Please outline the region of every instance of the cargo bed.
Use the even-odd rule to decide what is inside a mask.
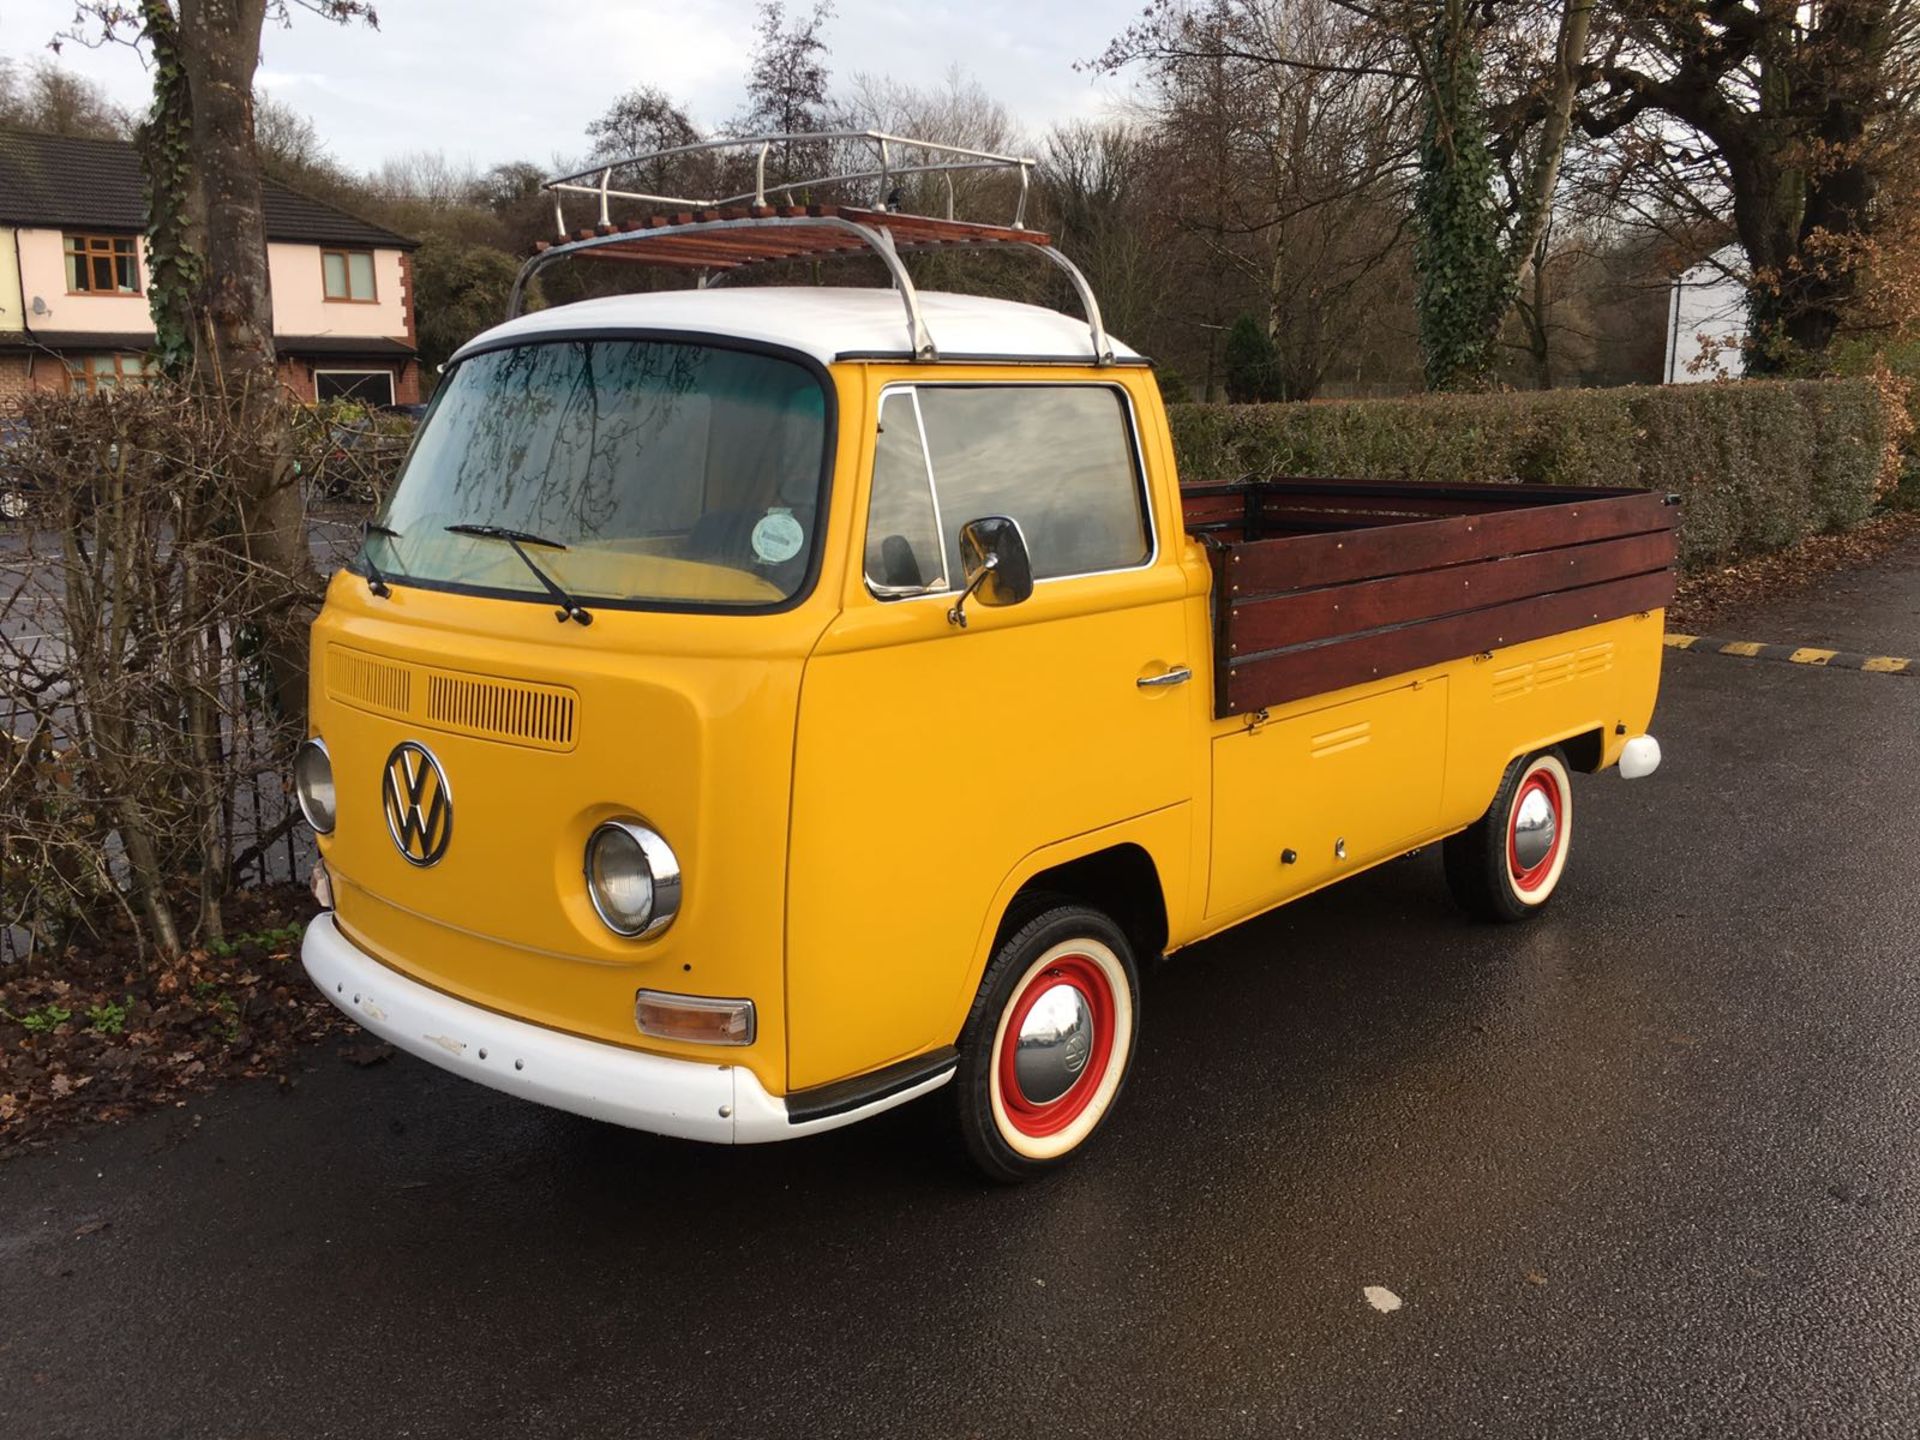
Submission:
[[[1676,497],[1629,489],[1493,484],[1446,485],[1311,478],[1184,486],[1182,497],[1187,530],[1207,545],[1214,569],[1215,714],[1240,714],[1666,606],[1674,591]]]

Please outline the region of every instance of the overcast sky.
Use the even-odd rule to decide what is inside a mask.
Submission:
[[[699,125],[718,128],[738,107],[756,6],[750,0],[590,0],[585,4],[530,0],[379,0],[380,30],[333,26],[297,9],[291,29],[268,28],[259,78],[261,87],[314,119],[337,161],[368,169],[390,154],[426,149],[481,167],[519,157],[541,162],[584,149],[584,126],[626,88],[652,83],[684,100]],[[1099,114],[1122,89],[1073,71],[1139,13],[1141,0],[973,0],[953,5],[916,0],[840,0],[828,32],[836,83],[862,71],[921,86],[936,86],[956,63],[1003,103],[1036,135],[1054,121]],[[41,57],[48,39],[71,22],[74,0],[5,0],[0,5],[0,53],[20,62]],[[60,61],[98,81],[123,106],[144,107],[149,85],[138,58],[122,46],[94,52],[68,43]]]

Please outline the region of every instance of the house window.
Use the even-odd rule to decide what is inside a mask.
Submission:
[[[67,390],[71,393],[95,394],[125,385],[144,385],[159,375],[159,363],[150,357],[128,353],[103,354],[73,355],[65,357]]]
[[[377,299],[373,255],[368,251],[326,249],[322,251],[324,294],[327,301],[371,303]]]
[[[140,286],[137,240],[130,236],[68,234],[64,237],[69,293],[139,294]]]
[[[321,402],[336,401],[351,401],[374,406],[391,406],[394,402],[394,378],[391,370],[316,370],[314,374],[316,399]]]

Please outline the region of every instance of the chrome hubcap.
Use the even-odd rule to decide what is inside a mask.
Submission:
[[[1513,854],[1521,870],[1529,871],[1540,865],[1552,852],[1557,832],[1557,817],[1554,806],[1544,789],[1534,788],[1525,794],[1516,810],[1513,822]]]
[[[1030,1104],[1046,1104],[1066,1094],[1083,1072],[1091,1055],[1093,1040],[1093,1014],[1086,998],[1075,985],[1062,981],[1051,986],[1035,1001],[1021,1020],[1015,1059],[1015,1078],[1024,1097]]]

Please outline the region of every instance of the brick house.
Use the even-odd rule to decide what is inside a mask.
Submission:
[[[137,380],[147,372],[154,333],[146,295],[145,208],[138,155],[131,143],[58,137],[0,129],[0,406],[34,388],[93,389]],[[302,400],[356,398],[379,404],[416,402],[421,397],[412,300],[411,254],[417,242],[267,179],[263,190],[275,338],[283,384]]]

